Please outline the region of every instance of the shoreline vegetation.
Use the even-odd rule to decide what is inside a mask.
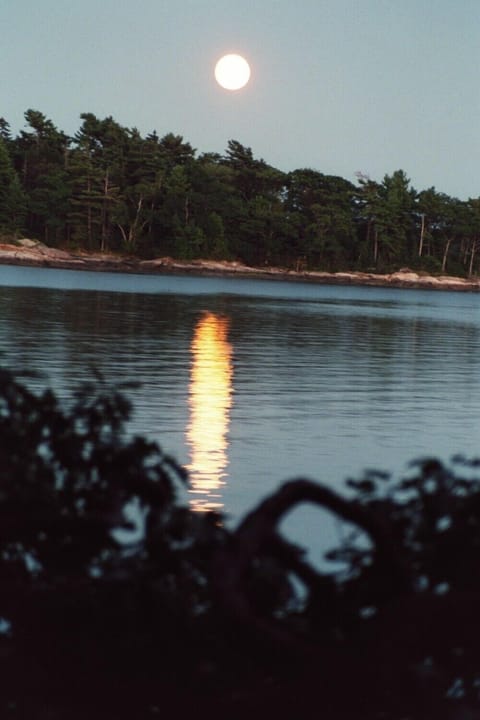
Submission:
[[[422,271],[417,272],[406,267],[390,273],[379,273],[358,271],[344,272],[332,272],[305,270],[295,270],[279,267],[264,266],[260,267],[250,266],[237,261],[198,259],[188,261],[164,257],[146,260],[133,256],[116,253],[87,252],[83,250],[75,251],[49,247],[40,241],[27,239],[21,239],[14,243],[0,243],[0,265],[11,265],[105,272],[115,272],[135,274],[178,274],[185,275],[230,277],[305,282],[325,284],[389,287],[398,288],[479,292],[480,288],[480,279],[443,275],[434,276]]]
[[[359,169],[353,181],[308,167],[285,171],[274,167],[236,139],[230,139],[224,153],[200,152],[181,136],[170,132],[160,137],[155,130],[144,136],[135,128],[123,127],[110,116],[102,119],[89,112],[80,114],[81,126],[69,137],[41,112],[30,108],[24,114],[26,128],[14,135],[7,120],[0,116],[0,242],[13,243],[19,238],[33,238],[49,248],[69,249],[69,254],[43,249],[38,256],[5,248],[2,261],[81,268],[88,264],[89,269],[144,273],[187,273],[297,280],[312,282],[477,291],[480,283],[480,197],[461,200],[433,188],[415,189],[404,170],[398,169],[376,181]]]

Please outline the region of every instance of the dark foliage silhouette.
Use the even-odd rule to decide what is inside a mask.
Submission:
[[[374,471],[350,482],[344,496],[306,479],[291,480],[261,503],[232,531],[217,514],[192,512],[177,501],[177,490],[187,479],[182,469],[155,444],[125,433],[130,407],[122,388],[112,388],[100,378],[79,390],[66,408],[51,391],[36,394],[9,372],[0,372],[0,648],[2,717],[152,717],[173,707],[177,717],[208,709],[209,715],[244,717],[246,712],[273,712],[276,716],[385,718],[476,717],[480,679],[479,599],[480,481],[474,476],[479,463],[456,457],[449,466],[430,459],[415,462],[406,477],[397,481]],[[284,515],[302,502],[326,509],[347,525],[343,542],[328,554],[332,570],[314,568],[301,550],[282,536],[278,527]]]

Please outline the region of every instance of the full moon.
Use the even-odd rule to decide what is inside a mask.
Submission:
[[[249,64],[243,57],[237,54],[229,54],[224,56],[216,63],[215,70],[215,78],[219,85],[225,89],[230,90],[237,90],[242,88],[248,83],[251,73]]]

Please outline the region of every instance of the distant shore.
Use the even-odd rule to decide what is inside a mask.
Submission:
[[[445,275],[435,276],[413,271],[407,268],[388,274],[382,274],[352,271],[331,273],[316,271],[298,271],[275,267],[250,267],[234,261],[197,260],[183,261],[162,257],[151,260],[143,260],[133,257],[104,253],[71,252],[49,247],[39,242],[31,240],[21,240],[17,245],[0,243],[0,264],[58,268],[64,269],[147,274],[188,274],[200,276],[216,276],[311,282],[320,284],[363,285],[385,287],[425,289],[476,292],[480,291],[480,279],[475,278],[469,279]]]

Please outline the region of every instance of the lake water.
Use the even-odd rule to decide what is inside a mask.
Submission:
[[[93,367],[113,382],[138,381],[142,385],[129,393],[135,408],[130,428],[155,440],[190,470],[191,484],[186,498],[195,509],[218,508],[235,521],[284,480],[303,475],[341,489],[346,476],[358,477],[367,466],[401,473],[409,460],[430,454],[446,459],[457,452],[479,456],[480,406],[480,295],[476,294],[235,279],[126,275],[0,266],[0,358],[4,367],[40,370],[46,377],[35,384],[50,384],[65,398],[80,381],[91,379]],[[331,537],[332,528],[325,515],[302,510],[284,525],[303,544]]]

